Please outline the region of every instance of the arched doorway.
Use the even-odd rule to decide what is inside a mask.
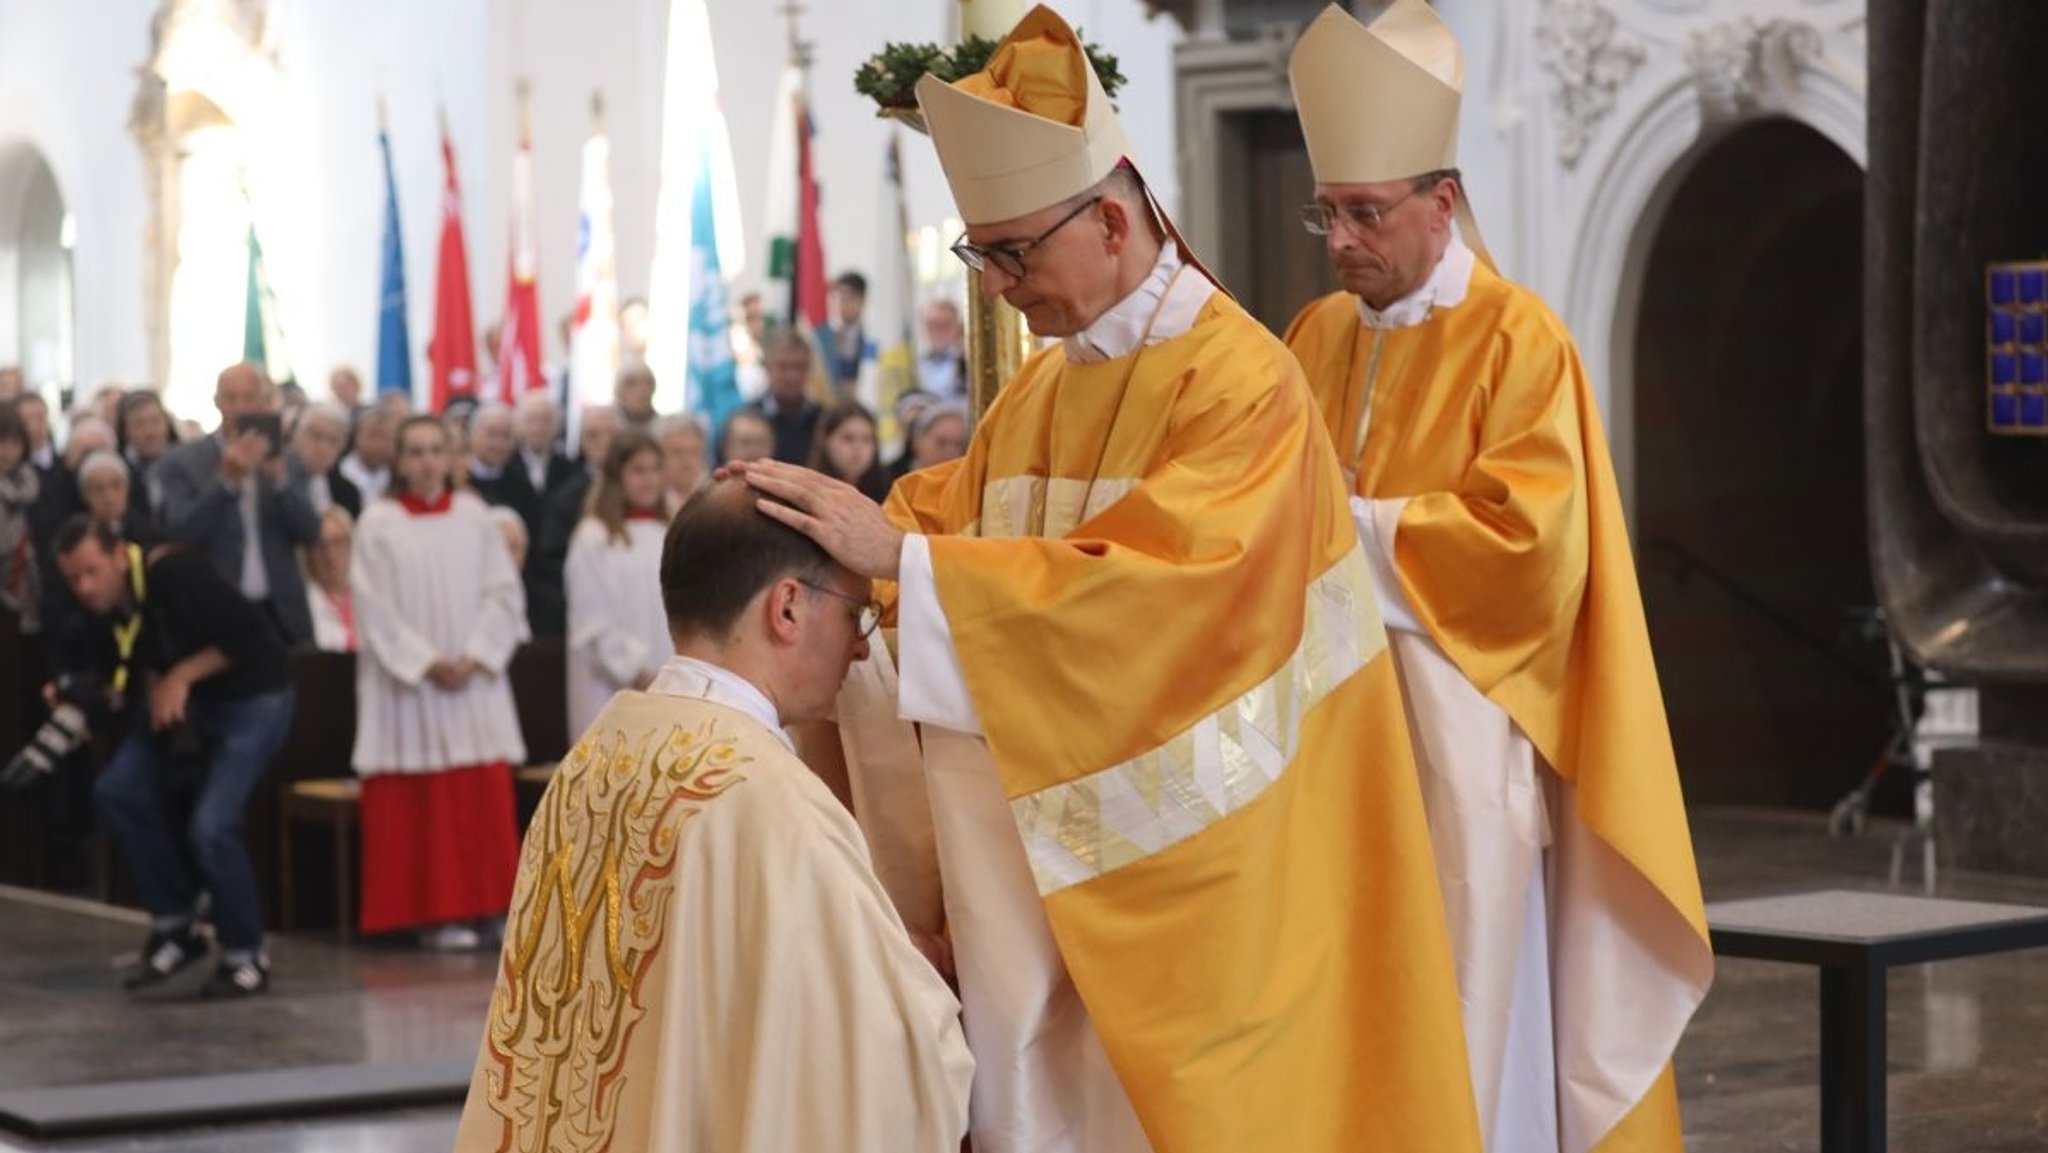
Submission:
[[[41,392],[59,406],[73,385],[75,352],[72,267],[73,221],[52,170],[39,153],[27,147],[0,152],[0,364],[19,364],[28,387]]]
[[[1649,250],[1635,336],[1634,436],[1637,539],[1646,608],[1684,784],[1694,801],[1822,808],[1850,787],[1882,751],[1891,727],[1882,641],[1856,638],[1853,611],[1873,603],[1865,530],[1861,389],[1863,172],[1820,133],[1790,119],[1763,119],[1736,128],[1701,152],[1673,195]]]

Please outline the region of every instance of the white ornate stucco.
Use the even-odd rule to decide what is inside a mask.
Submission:
[[[1647,260],[1669,202],[1700,154],[1727,133],[1756,118],[1785,117],[1811,126],[1860,166],[1866,164],[1864,0],[1547,0],[1444,4],[1455,27],[1485,21],[1501,50],[1488,73],[1469,68],[1463,146],[1467,167],[1490,171],[1504,187],[1474,189],[1489,239],[1503,231],[1508,273],[1543,293],[1573,330],[1605,413],[1624,495],[1632,495],[1635,332]]]

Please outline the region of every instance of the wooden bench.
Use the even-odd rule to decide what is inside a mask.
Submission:
[[[2048,908],[1834,890],[1715,903],[1706,907],[1714,951],[1717,955],[1812,965],[1820,969],[1821,1148],[1826,1153],[1882,1153],[1886,1146],[1886,974],[1893,967],[2048,946]]]
[[[327,825],[332,838],[336,938],[345,944],[351,937],[354,915],[352,900],[355,871],[354,858],[360,812],[360,781],[355,777],[306,779],[291,782],[280,791],[278,831],[282,914],[279,927],[288,932],[293,926],[295,907],[293,892],[296,863],[293,856],[293,826],[301,820]]]

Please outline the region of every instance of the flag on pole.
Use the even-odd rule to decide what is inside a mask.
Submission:
[[[911,236],[902,169],[899,131],[892,123],[884,152],[882,196],[878,199],[879,219],[876,227],[879,244],[864,321],[878,348],[877,377],[872,394],[861,397],[891,426],[880,430],[885,439],[893,439],[892,407],[903,393],[916,386],[916,357],[913,333],[916,306],[910,255]]]
[[[657,211],[655,255],[650,275],[647,363],[656,378],[656,406],[664,411],[692,410],[711,414],[702,387],[720,388],[716,381],[700,383],[698,342],[705,295],[715,292],[723,309],[728,278],[740,271],[744,258],[737,187],[728,132],[722,108],[706,0],[671,0],[664,95],[662,165]],[[720,317],[718,332],[729,332],[729,323]]]
[[[246,233],[247,265],[243,343],[243,360],[261,367],[272,381],[282,381],[290,378],[290,368],[284,354],[284,344],[274,296],[270,286],[260,243],[252,220]]]
[[[736,362],[731,341],[728,296],[717,240],[715,165],[711,139],[707,135],[695,186],[690,278],[691,286],[689,329],[688,396],[691,410],[702,415],[709,430],[722,429],[728,415],[741,404]]]
[[[814,177],[812,139],[814,127],[805,92],[805,79],[802,65],[793,59],[783,72],[770,151],[768,277],[785,282],[788,292],[784,320],[813,330],[826,323],[826,289],[822,243],[818,225],[819,192]]]
[[[444,119],[440,129],[445,175],[438,259],[435,328],[429,351],[432,370],[430,412],[443,413],[452,399],[474,397],[476,390],[476,343],[461,214],[460,191],[455,159]]]
[[[534,212],[531,133],[523,84],[520,93],[521,138],[513,159],[507,302],[501,319],[496,357],[497,379],[495,390],[497,398],[510,405],[527,394],[545,389],[542,365],[537,280],[538,266]]]
[[[593,131],[582,153],[575,309],[572,318],[567,424],[573,445],[583,406],[610,403],[619,361],[620,340],[615,245],[612,221],[612,198],[608,175],[609,145],[602,118],[602,95],[593,97]]]
[[[386,188],[380,284],[376,388],[378,392],[396,391],[410,395],[412,390],[412,367],[408,326],[401,229],[389,137],[381,100],[379,104],[379,144],[382,155]]]
[[[815,176],[814,151],[815,122],[806,95],[800,92],[798,110],[799,189],[800,193],[797,228],[794,297],[796,315],[813,331],[828,322],[825,265],[819,217],[821,193]]]

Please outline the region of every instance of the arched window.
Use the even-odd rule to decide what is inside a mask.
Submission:
[[[73,384],[74,326],[72,266],[73,220],[51,168],[33,148],[0,151],[0,364],[19,364],[28,386],[59,404]]]

